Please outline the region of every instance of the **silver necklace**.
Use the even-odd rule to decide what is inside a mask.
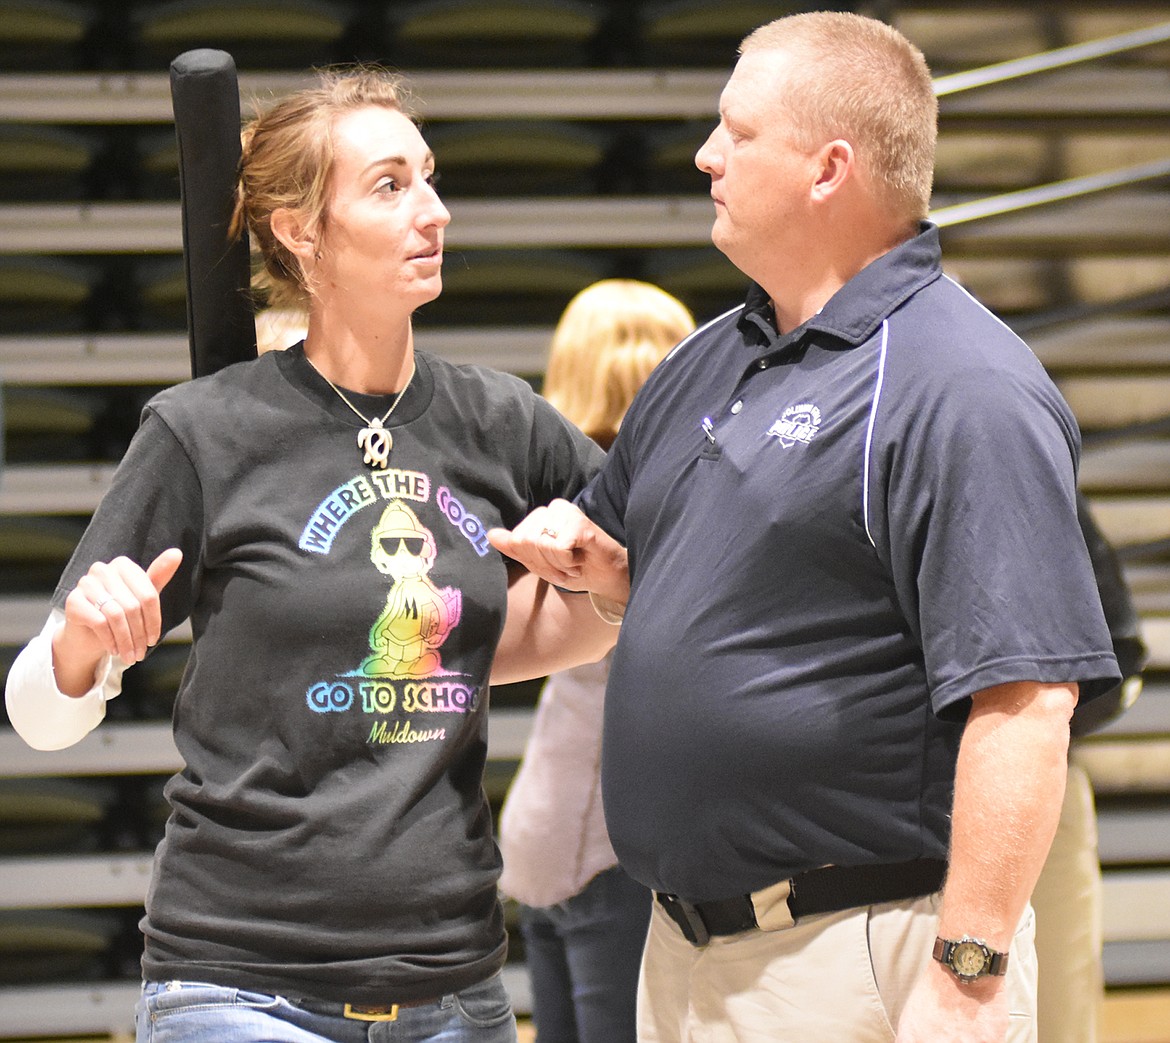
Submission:
[[[343,392],[309,360],[312,366],[346,405],[366,424],[359,432],[357,438],[357,445],[363,452],[363,462],[379,469],[386,469],[393,444],[392,434],[384,425],[400,402],[411,382],[415,373],[415,365],[413,361],[410,373],[406,382],[382,417],[369,418],[359,411]]]

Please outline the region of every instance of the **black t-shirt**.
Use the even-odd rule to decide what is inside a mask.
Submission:
[[[166,787],[173,809],[156,861],[144,921],[146,977],[203,980],[289,995],[370,1003],[436,996],[484,979],[503,963],[506,941],[495,886],[500,866],[481,783],[486,753],[488,674],[505,612],[506,564],[484,539],[489,526],[513,526],[534,506],[577,493],[601,461],[598,449],[517,378],[417,353],[417,373],[388,423],[394,443],[387,470],[372,473],[355,441],[361,422],[310,366],[298,346],[165,391],[146,406],[142,426],[57,589],[58,605],[92,561],[124,554],[144,564],[169,545],[182,547],[185,563],[162,597],[167,628],[190,616],[194,643],[175,706],[173,730],[186,766]],[[349,395],[367,416],[384,414],[390,399]]]
[[[745,305],[703,327],[658,366],[632,404],[604,468],[578,501],[589,515],[628,546],[632,589],[607,690],[603,750],[603,790],[608,830],[623,867],[648,886],[699,901],[750,892],[809,868],[947,857],[955,754],[972,693],[1010,680],[1079,681],[1083,701],[1112,685],[1117,670],[1075,509],[1074,486],[1080,439],[1071,413],[1027,346],[940,271],[936,230],[929,229],[859,272],[808,324],[784,337],[776,334],[766,296],[756,287]]]

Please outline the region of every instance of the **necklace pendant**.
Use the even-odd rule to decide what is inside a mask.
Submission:
[[[357,446],[364,451],[363,462],[378,469],[386,469],[393,443],[391,433],[382,426],[382,421],[375,417],[366,427],[362,428],[357,437]]]
[[[396,395],[390,406],[382,417],[367,418],[326,375],[317,371],[333,391],[350,410],[364,422],[365,426],[361,428],[357,436],[357,445],[363,452],[363,462],[375,468],[383,470],[387,468],[393,441],[390,431],[385,428],[384,424],[401,401],[413,379],[415,369],[412,360],[412,367],[406,382]],[[306,356],[306,361],[316,369],[311,359]]]

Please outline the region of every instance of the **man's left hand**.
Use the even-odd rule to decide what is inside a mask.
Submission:
[[[924,970],[908,999],[897,1027],[896,1043],[936,1043],[940,1040],[961,1039],[966,1043],[1005,1043],[1009,1024],[1009,1010],[1003,978],[984,978],[969,984],[960,983],[946,968],[932,960]]]

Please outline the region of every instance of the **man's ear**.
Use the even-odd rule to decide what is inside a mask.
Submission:
[[[824,146],[819,156],[820,168],[817,178],[813,186],[813,195],[815,199],[826,199],[841,188],[855,172],[856,156],[852,145],[844,139],[835,139]]]
[[[301,216],[290,208],[282,207],[273,211],[270,220],[270,227],[275,238],[293,254],[306,261],[313,257],[317,249],[315,241],[306,228]]]

